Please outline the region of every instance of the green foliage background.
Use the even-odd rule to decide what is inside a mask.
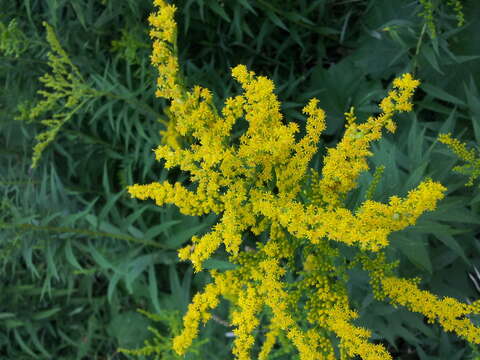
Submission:
[[[186,174],[165,171],[150,151],[159,144],[165,101],[154,98],[156,71],[149,63],[150,43],[146,18],[153,8],[150,0],[0,0],[0,269],[0,358],[123,359],[135,357],[116,350],[120,348],[135,349],[148,340],[163,350],[162,360],[177,358],[168,348],[170,338],[181,327],[181,317],[195,292],[209,282],[205,274],[193,275],[191,265],[179,262],[175,251],[195,234],[206,232],[216,220],[214,216],[195,218],[181,215],[174,206],[160,207],[128,198],[126,185],[166,180],[186,181]],[[401,259],[401,276],[422,276],[422,286],[437,295],[454,297],[462,301],[477,299],[480,295],[469,275],[480,262],[480,186],[465,187],[467,177],[451,171],[458,162],[454,154],[436,140],[439,132],[451,132],[474,149],[480,144],[480,41],[480,2],[464,0],[465,25],[458,27],[455,14],[446,1],[433,0],[435,37],[418,1],[408,0],[322,0],[270,1],[184,0],[175,2],[178,8],[180,62],[189,86],[197,83],[213,90],[219,103],[239,90],[230,77],[230,68],[241,63],[274,80],[287,120],[305,123],[300,110],[309,98],[317,96],[326,112],[328,126],[311,167],[321,169],[325,148],[336,144],[344,130],[343,114],[354,105],[360,120],[378,111],[376,104],[394,77],[410,70],[423,82],[415,98],[415,113],[400,119],[398,131],[375,144],[371,173],[362,174],[359,189],[347,199],[353,208],[363,200],[376,167],[385,166],[373,198],[385,202],[391,194],[404,195],[428,175],[448,187],[448,194],[436,211],[423,216],[416,226],[394,234],[389,256]],[[479,352],[452,334],[425,323],[422,316],[376,302],[371,295],[366,274],[356,268],[349,291],[363,324],[374,331],[374,340],[385,344],[397,359],[473,359]],[[67,120],[42,155],[37,168],[30,169],[35,136],[47,129],[41,121],[66,111],[66,103],[60,101],[42,117],[32,118],[30,110],[43,99],[36,91],[44,88],[38,78],[51,71],[46,54],[51,51],[42,22],[50,23],[61,44],[89,88],[96,90]],[[231,329],[226,322],[227,308],[222,302],[187,359],[230,359]],[[230,266],[221,252],[208,262],[208,268],[224,269]],[[275,347],[272,359],[293,359],[287,345]],[[135,310],[143,309],[157,316],[146,317]]]

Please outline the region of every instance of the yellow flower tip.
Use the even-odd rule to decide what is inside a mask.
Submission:
[[[193,246],[187,246],[183,248],[178,250],[178,256],[180,260],[184,261],[188,260],[191,253],[192,247]]]
[[[346,117],[347,125],[351,125],[351,124],[355,123],[356,120],[355,111],[354,107],[352,106],[349,111],[344,113],[345,117]]]
[[[192,260],[193,267],[195,275],[196,274],[202,272],[203,268],[202,263],[198,263]]]
[[[175,352],[179,355],[181,356],[185,354],[187,349],[189,345],[185,344],[186,341],[183,336],[176,336],[173,340],[172,347]]]
[[[443,143],[446,144],[450,143],[452,140],[451,133],[442,133],[438,135],[438,140]]]
[[[395,79],[393,83],[394,87],[401,89],[410,89],[414,90],[415,89],[420,85],[420,81],[416,79],[414,79],[412,75],[409,73],[405,73],[400,77]]]
[[[147,197],[145,195],[145,197],[141,195],[144,193],[143,188],[143,186],[138,184],[135,184],[127,187],[127,191],[130,195],[132,198],[136,198],[143,199]]]
[[[135,184],[127,187],[127,192],[132,196],[130,197],[134,197],[133,194],[134,190],[135,192],[135,186],[138,184]]]
[[[319,101],[317,98],[311,98],[309,102],[302,110],[303,113],[309,115],[310,115],[316,111]]]
[[[386,97],[381,101],[380,106],[381,110],[386,114],[391,113],[393,112],[395,107],[390,97]]]
[[[253,76],[253,72],[249,72],[246,66],[242,64],[240,64],[233,68],[232,67],[231,73],[232,71],[232,77],[242,84],[247,84],[250,80],[252,74]]]

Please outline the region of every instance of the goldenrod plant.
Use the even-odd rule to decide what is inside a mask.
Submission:
[[[17,58],[24,52],[25,52],[28,46],[28,42],[26,37],[19,27],[16,19],[13,19],[6,25],[0,21],[0,52],[7,56],[12,56]]]
[[[47,43],[49,43],[51,50],[48,54],[48,63],[51,68],[51,73],[47,72],[39,79],[48,90],[39,90],[38,94],[42,95],[43,99],[30,109],[25,109],[21,105],[19,108],[21,115],[17,119],[31,122],[38,121],[48,128],[36,136],[36,144],[33,149],[32,168],[36,168],[45,148],[56,138],[57,134],[63,125],[68,121],[91,99],[101,95],[88,85],[78,69],[72,62],[65,50],[62,47],[56,35],[54,30],[48,23],[44,22],[43,24],[46,30]],[[45,116],[51,116],[45,119]]]
[[[214,212],[219,218],[212,231],[200,237],[193,236],[190,244],[177,251],[179,258],[191,262],[197,274],[204,269],[204,263],[223,245],[234,268],[229,270],[210,270],[212,282],[194,296],[183,319],[183,331],[173,339],[172,346],[178,355],[185,355],[199,334],[200,324],[206,324],[222,297],[231,303],[229,321],[235,328],[232,352],[236,360],[267,359],[281,333],[285,335],[298,351],[300,359],[349,359],[359,355],[362,359],[393,359],[386,347],[371,341],[372,332],[355,324],[358,313],[350,302],[347,286],[349,279],[348,270],[358,263],[368,273],[374,298],[424,315],[429,323],[438,322],[442,327],[475,344],[480,344],[480,330],[466,316],[480,312],[480,300],[467,304],[450,297],[441,298],[421,288],[419,278],[409,279],[398,277],[395,270],[398,262],[388,262],[384,251],[389,247],[389,235],[415,224],[421,215],[435,209],[447,190],[442,184],[427,177],[405,197],[391,196],[387,203],[366,199],[354,212],[346,207],[345,197],[357,187],[360,174],[368,170],[372,143],[380,139],[384,128],[392,133],[396,131],[395,114],[412,111],[412,97],[420,82],[407,73],[396,78],[389,93],[380,103],[379,114],[358,122],[353,109],[346,114],[346,130],[339,144],[327,150],[321,174],[309,173],[309,163],[317,151],[319,139],[326,126],[325,115],[318,99],[312,98],[303,109],[306,120],[305,136],[299,137],[299,126],[282,115],[273,82],[240,64],[232,69],[232,76],[242,87],[242,94],[227,98],[221,111],[214,106],[212,92],[199,86],[186,90],[179,74],[179,63],[175,53],[176,39],[175,7],[162,0],[154,0],[157,11],[149,17],[153,46],[152,63],[159,71],[157,96],[170,100],[169,112],[175,122],[170,130],[176,136],[193,138],[191,142],[168,142],[155,149],[156,160],[165,160],[165,168],[178,167],[189,174],[192,186],[166,181],[128,187],[132,197],[142,200],[151,199],[159,206],[175,204],[184,215],[200,216]],[[264,321],[265,314],[269,321],[259,354],[252,354],[258,328]],[[232,128],[238,121],[247,121],[248,127],[238,141],[231,141]],[[339,249],[347,245],[356,252],[351,262]],[[255,247],[247,246],[245,239],[248,233],[256,235]],[[308,175],[312,180],[308,188],[302,188]],[[304,201],[305,194],[310,194],[308,201]]]

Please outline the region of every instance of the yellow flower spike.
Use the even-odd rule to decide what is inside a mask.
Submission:
[[[345,307],[339,306],[335,306],[329,313],[328,326],[340,339],[340,347],[345,351],[347,355],[352,357],[358,355],[365,360],[390,360],[393,358],[382,345],[372,344],[368,343],[367,339],[371,336],[371,332],[363,328],[357,327],[349,323],[350,320],[358,317],[357,313]]]
[[[278,328],[274,328],[270,326],[270,328],[266,335],[266,339],[262,345],[262,347],[258,356],[258,360],[267,360],[268,356],[272,349],[280,332]]]
[[[209,310],[215,308],[218,304],[218,298],[219,294],[218,287],[214,284],[208,284],[203,293],[197,293],[194,297],[183,319],[184,323],[184,328],[181,334],[177,336],[173,339],[173,348],[175,352],[180,355],[184,355],[194,339],[198,336],[198,329],[200,322],[206,323],[211,317]]]
[[[453,331],[471,343],[480,344],[480,328],[475,326],[466,316],[479,311],[473,306],[462,303],[452,298],[446,297],[440,300],[434,295],[426,291],[420,290],[416,283],[408,280],[392,277],[388,277],[382,280],[383,288],[386,294],[391,298],[394,305],[401,305],[406,307],[412,311],[421,313],[426,316],[429,322],[433,323],[436,319],[446,331]]]
[[[216,205],[205,203],[201,195],[193,193],[184,188],[181,184],[175,183],[173,186],[167,182],[161,183],[153,183],[146,185],[140,185],[136,184],[128,187],[128,191],[132,197],[142,200],[148,199],[153,199],[159,207],[165,204],[176,204],[184,215],[188,215],[197,216],[211,212]]]
[[[239,297],[238,304],[240,305],[241,311],[233,311],[231,324],[238,327],[232,331],[235,335],[232,352],[238,360],[247,360],[251,359],[249,352],[253,345],[255,340],[253,336],[251,335],[260,322],[257,316],[258,312],[261,310],[262,304],[261,298],[259,297],[255,288],[249,286],[246,290],[241,292]]]
[[[150,36],[153,41],[153,49],[151,59],[152,64],[159,70],[159,76],[157,80],[157,87],[156,96],[172,99],[182,98],[184,94],[180,78],[178,60],[176,52],[176,41],[177,27],[174,19],[174,15],[176,11],[176,6],[167,4],[165,1],[155,1],[154,4],[158,7],[158,11],[150,15],[148,20],[152,28],[150,32]]]
[[[254,199],[254,211],[278,222],[291,233],[300,238],[306,237],[314,244],[319,243],[326,235],[332,240],[341,241],[349,245],[356,245],[365,250],[377,251],[388,245],[388,236],[391,232],[401,230],[410,225],[414,224],[417,219],[423,212],[434,210],[438,201],[443,198],[443,193],[447,190],[441,184],[428,180],[419,185],[417,189],[410,191],[406,199],[402,200],[397,197],[391,197],[389,205],[367,200],[359,209],[355,216],[349,209],[338,207],[327,210],[313,206],[306,207],[298,202],[276,198],[270,194],[258,192],[251,192]],[[394,219],[394,212],[406,215],[400,219]]]
[[[343,195],[357,187],[356,181],[360,173],[368,169],[366,158],[372,155],[369,149],[371,142],[380,138],[382,127],[386,127],[390,131],[395,131],[395,125],[391,117],[397,112],[411,111],[412,107],[411,99],[416,88],[421,83],[409,74],[405,74],[394,80],[394,90],[390,91],[388,96],[381,101],[380,106],[383,113],[376,117],[370,117],[364,124],[355,125],[353,111],[346,113],[347,121],[347,129],[344,136],[335,148],[328,149],[328,153],[324,160],[324,166],[322,170],[322,178],[320,182],[320,187],[323,199],[331,207],[340,206]]]
[[[446,134],[439,134],[438,140],[444,144],[448,145],[451,150],[460,158],[466,162],[473,162],[475,159],[475,149],[467,150],[467,149],[465,144],[460,142],[458,139],[452,138],[451,133]]]
[[[279,196],[286,200],[291,200],[295,198],[301,189],[300,185],[301,181],[306,175],[308,164],[317,150],[317,145],[321,134],[326,127],[325,120],[325,112],[318,107],[319,100],[314,98],[303,108],[303,113],[307,115],[306,136],[301,139],[298,143],[293,146],[294,150],[294,154],[287,160],[285,165],[278,166],[277,175],[277,181],[279,192]]]

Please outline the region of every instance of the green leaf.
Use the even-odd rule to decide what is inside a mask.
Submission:
[[[125,283],[128,291],[131,293],[133,292],[132,287],[133,282],[137,279],[140,274],[145,271],[146,268],[153,264],[156,257],[156,254],[146,254],[148,255],[143,255],[137,258],[130,263],[129,264],[129,269],[127,274],[125,278]]]
[[[38,357],[26,344],[23,340],[17,328],[13,330],[15,339],[22,350],[30,356],[35,359],[38,359]]]
[[[106,219],[111,210],[115,205],[118,200],[119,199],[124,195],[126,191],[125,190],[121,190],[121,191],[114,195],[109,197],[109,198],[107,202],[100,212],[98,218],[101,219]]]
[[[445,74],[441,71],[441,70],[439,65],[435,54],[433,50],[430,46],[426,46],[422,48],[422,53],[425,57],[431,66],[438,72],[443,75]]]
[[[85,216],[85,218],[92,226],[96,228],[100,231],[117,235],[125,235],[119,228],[110,223],[106,221],[102,221],[96,216],[92,214],[89,214]]]
[[[134,311],[129,311],[115,315],[107,328],[110,335],[116,339],[120,347],[125,348],[135,348],[141,346],[145,340],[151,335],[147,329],[151,322],[145,317]]]
[[[7,312],[3,312],[1,313],[0,314],[0,320],[8,319],[10,318],[14,318],[16,314]]]
[[[428,251],[426,242],[423,236],[416,235],[411,233],[405,234],[396,233],[393,237],[392,245],[402,253],[409,259],[411,263],[418,267],[418,268],[431,274],[433,270],[432,265]]]
[[[107,298],[109,303],[112,304],[112,298],[115,291],[118,283],[121,279],[122,278],[122,274],[119,274],[117,271],[109,280],[107,291]]]
[[[182,222],[180,221],[182,220],[172,220],[170,221],[166,221],[160,224],[153,226],[147,231],[146,230],[145,235],[144,235],[146,239],[151,240],[155,238],[160,234],[164,232],[169,228]]]
[[[237,268],[238,266],[227,261],[212,258],[208,258],[203,264],[203,268],[209,270],[215,269],[218,270],[229,270]]]
[[[81,3],[73,1],[73,2],[70,3],[72,6],[74,10],[77,17],[85,31],[88,31],[87,25],[86,24],[84,12],[82,8],[81,7]]]
[[[35,320],[42,320],[50,317],[54,315],[60,311],[61,309],[60,307],[56,307],[54,308],[36,313],[32,315],[32,319]]]
[[[171,249],[177,249],[183,244],[189,240],[195,235],[198,235],[201,231],[206,229],[208,226],[208,224],[202,223],[200,224],[186,229],[182,231],[177,232],[168,238],[165,242],[166,246]]]
[[[158,298],[158,286],[155,271],[155,267],[152,263],[149,267],[148,272],[148,280],[149,298],[155,310],[155,312],[160,313],[161,309],[161,307]]]
[[[428,94],[434,97],[435,98],[455,104],[464,107],[466,106],[465,102],[464,102],[458,98],[448,93],[442,89],[435,86],[429,83],[423,83],[420,87]]]
[[[289,31],[287,27],[281,19],[272,11],[267,11],[266,14],[269,19],[277,26],[281,28],[286,31]]]
[[[444,233],[434,232],[434,236],[461,257],[467,264],[471,264],[465,253],[463,249],[455,239],[454,237],[448,234]]]
[[[230,23],[232,21],[231,20],[227,14],[222,6],[220,6],[218,0],[212,0],[207,2],[207,6],[213,11],[223,18],[226,21]]]
[[[256,16],[257,16],[257,14],[256,12],[250,4],[248,0],[238,0],[239,3],[245,8],[251,12]]]

